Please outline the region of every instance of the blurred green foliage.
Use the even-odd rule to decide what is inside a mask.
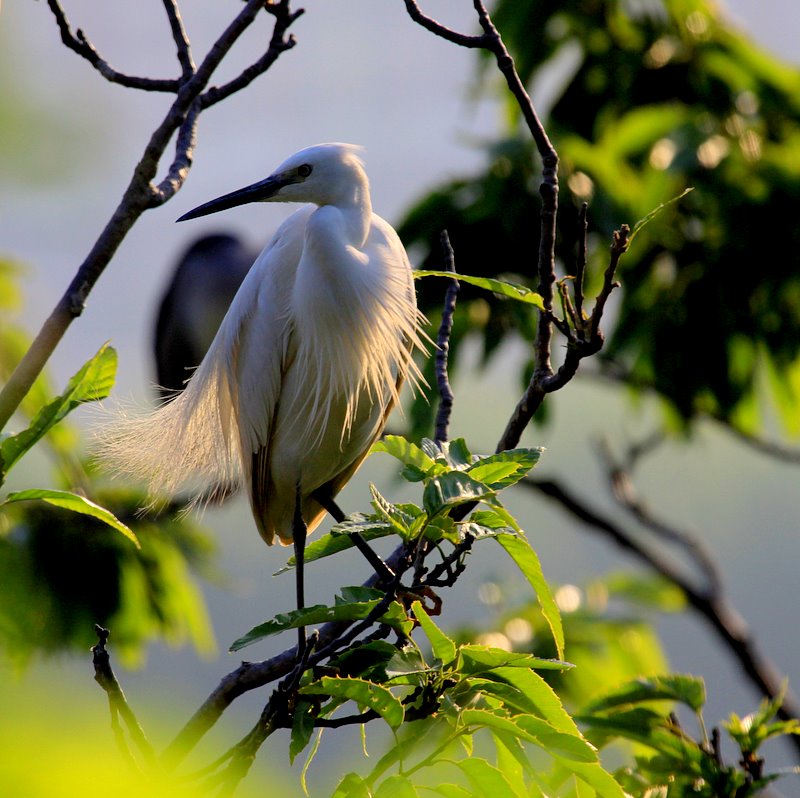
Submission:
[[[632,223],[692,185],[695,191],[668,208],[642,232],[621,265],[622,301],[601,360],[604,370],[635,389],[656,389],[684,422],[706,413],[752,434],[760,429],[765,384],[788,432],[800,433],[800,420],[794,410],[800,391],[800,272],[797,267],[800,233],[793,214],[800,201],[800,70],[767,54],[736,29],[713,0],[664,0],[634,4],[616,0],[571,0],[556,4],[533,0],[498,0],[492,14],[536,103],[541,75],[557,90],[543,121],[560,155],[561,200],[558,249],[564,274],[574,273],[578,206],[590,202],[590,275],[596,280],[606,262],[611,233],[623,222]],[[501,137],[486,145],[486,171],[436,188],[410,211],[400,231],[407,244],[423,249],[421,268],[438,268],[442,261],[438,242],[441,229],[448,229],[459,272],[488,276],[506,274],[535,288],[535,261],[538,244],[538,159],[510,99]],[[468,331],[479,331],[488,356],[512,330],[529,339],[537,314],[498,298],[488,301],[466,285],[462,293],[462,311],[452,343],[455,349]],[[435,319],[443,292],[431,280],[418,285],[422,308]],[[487,61],[483,90],[505,91]]]
[[[141,661],[146,643],[158,637],[175,643],[189,641],[202,653],[214,650],[213,638],[202,595],[192,577],[192,572],[208,570],[212,551],[207,535],[172,507],[148,519],[140,517],[137,510],[148,502],[143,494],[134,490],[104,488],[80,455],[80,435],[64,418],[79,405],[106,397],[113,386],[116,372],[116,353],[106,344],[74,375],[62,393],[55,395],[46,376],[40,377],[23,401],[12,423],[21,430],[0,435],[0,486],[17,463],[35,453],[49,456],[35,467],[37,485],[0,498],[0,659],[21,670],[38,655],[75,650],[86,651],[94,641],[94,623],[113,628],[119,655],[130,665]],[[0,375],[7,377],[30,343],[27,334],[12,321],[20,300],[16,284],[19,267],[0,260],[0,310],[4,315],[0,333]]]

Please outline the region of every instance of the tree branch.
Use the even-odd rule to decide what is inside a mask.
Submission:
[[[739,664],[744,674],[763,696],[773,700],[783,693],[784,679],[771,660],[761,653],[746,623],[724,595],[719,586],[709,585],[698,589],[668,560],[639,543],[621,526],[592,508],[559,482],[552,480],[527,478],[520,483],[549,497],[589,528],[601,533],[625,551],[679,588],[692,608],[707,621]],[[794,696],[787,693],[778,714],[784,720],[800,717],[800,709]],[[800,738],[790,735],[789,741],[800,753]]]
[[[182,21],[176,0],[163,0],[164,7],[169,21],[172,34],[176,47],[178,60],[181,67],[183,79],[186,79],[194,73],[195,67],[192,57],[190,43]]]
[[[136,167],[119,204],[64,294],[39,331],[29,349],[0,392],[0,429],[4,428],[48,360],[71,323],[81,314],[88,296],[124,238],[143,212],[166,201],[182,186],[191,164],[197,116],[202,107],[196,103],[219,64],[245,30],[264,7],[264,0],[248,0],[245,6],[216,41],[194,74],[179,81],[177,95],[160,125],[153,133]],[[66,45],[90,60],[87,42],[73,36],[58,0],[47,0],[55,16]],[[176,131],[180,131],[174,160],[164,181],[158,187],[152,184],[165,149]],[[288,0],[270,6],[271,11],[281,8],[281,13],[276,15],[276,25],[282,32],[299,15],[288,11]]]
[[[458,280],[451,277],[448,282],[437,340],[437,348],[435,358],[435,368],[440,401],[435,422],[435,439],[438,444],[448,440],[450,419],[454,398],[448,375],[448,365],[449,343],[458,293],[460,288]],[[455,272],[454,255],[447,231],[443,230],[441,234],[441,244],[444,256],[444,271]]]
[[[55,17],[60,33],[62,41],[68,48],[88,61],[106,80],[126,87],[148,91],[165,92],[178,92],[182,81],[176,79],[156,79],[127,75],[114,69],[102,58],[80,28],[74,35],[65,13],[58,0],[47,0],[48,5]]]

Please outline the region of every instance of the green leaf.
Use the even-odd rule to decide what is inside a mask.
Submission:
[[[331,798],[373,798],[366,782],[356,773],[352,772],[345,775],[338,784]]]
[[[362,620],[368,616],[379,602],[378,600],[356,603],[338,603],[334,606],[316,605],[276,615],[273,619],[255,627],[231,644],[229,651],[235,652],[266,637],[291,629],[334,621],[345,621]],[[400,602],[393,601],[377,622],[388,625],[404,634],[409,634],[413,626],[413,621],[409,620]]]
[[[559,761],[563,768],[573,773],[582,781],[589,785],[596,793],[599,798],[629,798],[612,775],[605,770],[599,763],[591,763],[571,762],[567,760],[561,759]]]
[[[706,698],[704,682],[701,678],[689,675],[669,674],[668,675],[643,678],[632,680],[590,703],[586,709],[590,712],[596,712],[619,706],[657,700],[671,700],[684,703],[696,712],[700,711],[704,705]]]
[[[567,734],[580,736],[580,733],[572,717],[565,710],[559,698],[552,688],[539,674],[532,670],[524,668],[503,666],[486,673],[486,678],[497,679],[511,685],[522,692],[538,709],[538,714],[547,721],[556,729]]]
[[[554,756],[574,762],[588,763],[597,762],[598,758],[597,750],[580,733],[569,733],[555,729],[552,725],[545,721],[532,715],[521,715],[514,718],[515,723],[523,730],[535,738],[538,744]]]
[[[333,526],[330,532],[317,538],[307,545],[304,554],[304,559],[307,563],[327,557],[353,547],[353,543],[348,533],[358,532],[367,542],[394,534],[395,530],[388,522],[380,520],[357,513],[350,516],[342,522]],[[288,571],[295,567],[296,563],[294,555],[288,559],[286,564],[274,574],[277,575]]]
[[[390,524],[393,530],[406,540],[410,537],[410,528],[414,521],[413,517],[405,513],[402,509],[383,497],[372,482],[369,486],[372,497],[372,504],[377,514]]]
[[[412,783],[407,777],[397,774],[389,777],[382,782],[375,793],[375,798],[418,798],[419,794]]]
[[[554,639],[559,657],[564,658],[564,636],[563,627],[559,610],[549,585],[544,577],[538,557],[522,533],[515,535],[505,535],[495,538],[515,562],[535,591],[543,616],[549,627]]]
[[[544,304],[541,296],[525,286],[491,278],[479,277],[438,270],[413,270],[414,278],[418,279],[431,276],[455,278],[459,280],[502,296],[536,306],[539,310],[544,310]]]
[[[486,760],[478,758],[469,758],[456,763],[465,775],[473,788],[475,794],[484,798],[498,798],[498,796],[512,796],[517,795],[512,786],[500,770],[492,765]]]
[[[480,459],[468,468],[467,473],[473,478],[496,490],[500,490],[515,484],[525,477],[538,461],[544,449],[540,448],[522,448],[518,449],[508,450]]]
[[[314,717],[311,713],[312,703],[302,699],[297,701],[292,717],[292,724],[289,750],[290,764],[293,764],[296,756],[306,748],[311,739],[314,729]]]
[[[463,472],[452,471],[433,478],[426,484],[423,494],[423,506],[430,517],[446,509],[472,501],[479,501],[495,494],[493,490],[482,483],[475,480]]]
[[[64,392],[41,409],[32,420],[27,429],[5,438],[0,445],[0,468],[3,476],[8,473],[15,463],[54,426],[80,404],[105,398],[113,386],[116,374],[117,356],[116,351],[105,343],[98,352],[70,379]]]
[[[3,504],[8,504],[21,501],[32,501],[39,500],[58,507],[95,518],[121,533],[140,549],[140,544],[134,532],[109,511],[83,496],[66,491],[46,489],[31,489],[10,493]]]
[[[501,667],[544,670],[562,670],[574,667],[571,663],[559,660],[546,659],[523,653],[509,652],[502,649],[473,644],[458,647],[461,660],[460,670],[466,675],[477,675]]]
[[[424,475],[442,470],[440,466],[419,447],[401,436],[393,435],[387,435],[372,445],[372,452],[383,452],[389,454],[397,459],[405,466],[414,468]]]
[[[414,601],[412,605],[412,611],[429,640],[432,647],[433,655],[446,666],[456,658],[456,646],[453,640],[445,635],[432,620],[419,601]]]
[[[366,707],[373,710],[383,718],[391,728],[396,729],[402,724],[404,717],[403,705],[388,689],[380,685],[365,680],[352,678],[342,678],[323,676],[320,680],[299,689],[300,694],[315,695],[324,695],[353,701],[361,707]]]

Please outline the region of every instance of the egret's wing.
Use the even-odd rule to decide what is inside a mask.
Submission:
[[[270,497],[269,450],[286,371],[290,366],[294,352],[289,304],[303,244],[303,234],[307,217],[314,209],[309,207],[299,210],[285,221],[254,264],[232,306],[230,315],[238,321],[237,328],[229,330],[233,338],[229,349],[231,356],[227,365],[227,381],[231,389],[241,451],[241,462],[257,525],[264,539],[271,543],[272,531],[266,528],[265,509]]]

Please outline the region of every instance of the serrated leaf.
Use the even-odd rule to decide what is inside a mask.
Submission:
[[[15,463],[54,426],[81,404],[106,398],[114,384],[118,354],[106,343],[69,381],[64,392],[39,410],[25,430],[7,437],[0,444],[0,464],[3,476],[8,473]]]
[[[427,474],[440,468],[433,459],[418,446],[401,436],[393,435],[387,435],[374,443],[371,452],[383,452],[389,454],[399,460],[405,466],[411,466],[423,474]]]
[[[420,652],[413,647],[408,649],[396,652],[386,665],[385,670],[388,679],[397,684],[410,684],[419,685],[421,681],[431,670],[424,661]]]
[[[556,729],[567,734],[580,736],[580,733],[572,717],[565,710],[560,699],[549,684],[536,672],[527,668],[502,666],[486,673],[485,677],[491,679],[498,679],[511,685],[522,692],[538,708],[538,714],[547,721]]]
[[[2,504],[8,504],[23,501],[43,501],[47,503],[73,512],[92,517],[121,533],[140,549],[140,544],[134,532],[111,512],[85,497],[68,491],[45,489],[29,489],[21,491],[10,493]]]
[[[643,678],[632,680],[590,703],[586,711],[595,712],[625,705],[657,700],[671,700],[684,703],[696,712],[700,711],[704,705],[706,698],[704,682],[701,678],[689,675],[669,674],[668,675]]]
[[[453,519],[448,516],[439,516],[429,520],[425,526],[425,536],[429,539],[435,542],[444,539],[456,544],[462,540],[465,533],[462,524],[457,524]]]
[[[361,707],[365,707],[373,710],[383,718],[391,728],[396,729],[402,724],[404,717],[404,709],[402,703],[385,687],[362,679],[333,677],[323,676],[320,680],[299,689],[298,693],[310,695],[317,695],[321,694],[354,701]]]
[[[563,670],[575,667],[570,663],[560,660],[546,659],[523,653],[511,652],[502,649],[473,644],[459,646],[459,653],[462,660],[460,670],[466,675],[473,675],[492,670],[499,667],[545,670]]]
[[[506,535],[495,538],[517,565],[534,590],[544,618],[550,629],[554,639],[559,657],[563,658],[565,641],[562,622],[560,612],[550,587],[544,577],[538,557],[521,532],[517,535]]]
[[[269,636],[291,629],[334,621],[345,621],[362,620],[370,614],[379,601],[375,600],[366,602],[337,604],[333,607],[324,605],[315,605],[302,609],[279,614],[272,619],[255,627],[231,644],[229,651],[234,652],[239,650]],[[388,625],[404,634],[409,634],[414,623],[407,616],[400,602],[393,601],[377,622]]]
[[[412,611],[431,644],[433,655],[441,662],[446,665],[454,660],[456,656],[456,646],[453,640],[445,635],[432,620],[419,601],[414,601],[412,605]]]
[[[495,492],[484,484],[473,479],[463,472],[452,471],[433,478],[426,484],[423,494],[423,506],[430,517],[448,508],[473,501],[479,501],[487,497],[494,496]]]
[[[540,458],[543,448],[519,448],[505,451],[480,459],[469,467],[466,472],[475,479],[496,490],[500,490],[515,484],[525,477],[536,464]]]
[[[377,514],[391,525],[394,531],[405,539],[410,538],[410,526],[414,522],[414,518],[408,515],[398,507],[381,495],[376,486],[371,482],[369,486],[372,497],[372,504]]]
[[[580,733],[569,733],[556,729],[546,721],[531,715],[521,715],[514,718],[517,725],[535,738],[542,747],[552,755],[573,762],[590,763],[599,761],[597,751]]]
[[[389,522],[368,517],[361,514],[355,514],[332,528],[330,532],[317,538],[306,546],[304,554],[304,562],[309,563],[349,549],[354,545],[348,533],[358,532],[367,542],[394,534],[395,530]],[[295,567],[296,563],[295,557],[291,556],[283,567],[277,571],[275,575],[287,572]]]
[[[414,278],[418,279],[431,276],[446,277],[451,277],[491,292],[514,300],[533,305],[541,310],[545,310],[542,298],[539,294],[524,286],[510,282],[489,278],[464,275],[446,271],[434,270],[413,270]]]

